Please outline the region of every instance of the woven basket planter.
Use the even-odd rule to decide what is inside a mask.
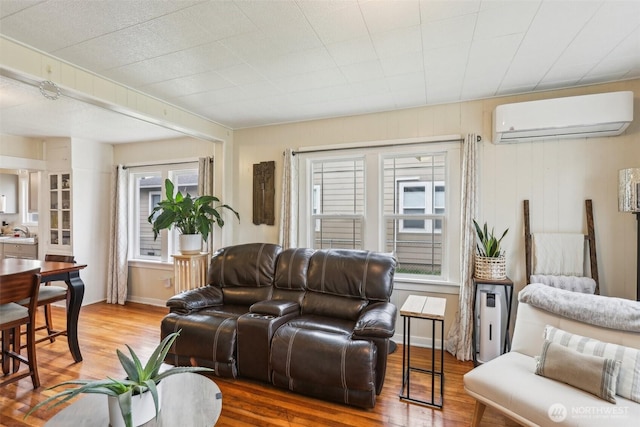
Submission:
[[[477,255],[475,257],[475,268],[474,277],[486,280],[502,280],[506,278],[506,260],[504,256],[496,257],[485,257]]]

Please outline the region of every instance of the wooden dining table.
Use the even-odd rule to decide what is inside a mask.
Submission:
[[[83,361],[78,341],[78,320],[85,289],[84,283],[80,277],[80,270],[86,268],[87,264],[80,264],[64,262],[46,261],[11,258],[0,259],[0,276],[7,275],[37,268],[40,268],[41,283],[57,281],[62,281],[67,285],[69,292],[69,297],[67,300],[67,325],[66,332],[69,349],[72,356],[75,362]]]

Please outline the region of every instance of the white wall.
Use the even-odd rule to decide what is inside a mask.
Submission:
[[[111,145],[88,140],[72,139],[71,143],[72,163],[73,215],[72,219],[73,235],[73,253],[78,263],[87,264],[86,268],[80,273],[85,285],[84,305],[102,301],[106,298],[106,289],[110,231],[111,203],[111,172],[113,161],[113,149]]]
[[[623,90],[634,91],[634,121],[622,136],[617,137],[543,141],[516,144],[496,145],[486,142],[482,144],[482,164],[480,201],[482,218],[497,227],[510,229],[506,245],[508,253],[507,269],[518,290],[525,286],[523,209],[522,200],[530,199],[531,232],[586,232],[585,199],[592,199],[601,294],[636,299],[636,228],[634,215],[618,212],[617,194],[619,169],[640,166],[640,79],[626,82],[580,88],[552,93],[554,97]],[[516,97],[517,101],[543,98],[538,94],[536,97]],[[501,102],[492,99],[487,105],[493,107]],[[485,121],[485,135],[490,129]],[[485,108],[485,115],[491,111]]]
[[[233,177],[234,198],[232,203],[243,211],[251,211],[252,165],[262,161],[276,160],[276,219],[280,214],[282,155],[284,149],[302,147],[456,134],[479,133],[483,138],[480,148],[481,177],[479,222],[487,221],[498,230],[510,229],[504,243],[507,254],[507,273],[516,285],[516,293],[525,285],[522,201],[530,198],[532,231],[572,231],[585,232],[584,199],[593,199],[601,289],[603,294],[635,299],[636,228],[634,215],[617,213],[617,178],[619,168],[640,167],[640,80],[622,82],[557,91],[411,109],[383,113],[246,129],[235,131],[233,160],[237,167]],[[614,91],[631,89],[635,94],[635,120],[623,135],[618,137],[568,140],[553,140],[507,145],[494,145],[491,141],[492,112],[496,105],[513,102]],[[246,220],[239,226],[236,243],[255,241],[278,242],[278,226],[254,225]],[[424,293],[396,287],[392,299],[399,307],[410,293]],[[457,307],[457,299],[447,295],[447,330]],[[430,289],[430,294],[435,295],[448,290]]]
[[[193,160],[200,157],[213,156],[215,160],[215,188],[214,192],[222,201],[230,204],[230,180],[223,179],[225,172],[233,169],[227,156],[232,151],[225,148],[233,141],[233,135],[229,131],[225,136],[227,141],[216,143],[187,137],[169,140],[144,142],[114,145],[113,164],[135,165],[162,162]],[[136,262],[129,265],[128,295],[127,299],[131,301],[156,305],[164,306],[167,299],[174,295],[173,286],[166,288],[167,280],[173,277],[173,265],[143,262]],[[216,227],[214,231],[214,247],[219,247],[231,244],[233,240],[234,228],[238,226],[236,221],[228,220],[222,230]],[[242,218],[246,223],[246,218],[250,218],[251,212],[240,212]]]
[[[0,134],[0,156],[6,156],[29,159],[39,160],[43,160],[43,141],[40,139],[28,137],[3,134]],[[0,167],[6,167],[1,165],[0,165]]]

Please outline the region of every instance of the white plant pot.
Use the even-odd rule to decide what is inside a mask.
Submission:
[[[195,254],[199,254],[202,249],[202,238],[200,234],[179,234],[179,240],[180,252],[184,255]]]
[[[150,392],[146,392],[141,395],[135,395],[131,397],[132,417],[132,426],[140,426],[148,422],[155,417],[156,413],[155,407],[152,394]],[[108,400],[110,427],[125,427],[125,423],[118,401],[116,397],[108,396]],[[158,395],[158,414],[161,407],[161,400],[162,388],[159,383],[157,387]]]

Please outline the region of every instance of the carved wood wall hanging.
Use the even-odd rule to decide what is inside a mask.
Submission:
[[[275,161],[267,161],[253,165],[253,223],[257,225],[261,224],[274,225],[275,221],[275,212],[274,208],[275,202],[275,185],[274,181],[275,167]]]

